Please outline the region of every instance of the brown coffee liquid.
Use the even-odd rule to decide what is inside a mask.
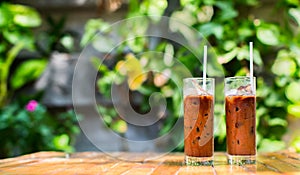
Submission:
[[[213,156],[213,112],[214,100],[213,96],[209,95],[191,95],[184,98],[184,137],[185,135],[184,144],[184,149],[185,155],[196,157],[209,157]]]
[[[256,100],[255,96],[242,96],[234,95],[232,96],[226,96],[226,121],[227,143],[227,150],[228,154],[233,155],[256,155]]]

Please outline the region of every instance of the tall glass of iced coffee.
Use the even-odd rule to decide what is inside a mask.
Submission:
[[[256,95],[255,76],[251,81],[251,77],[229,77],[225,79],[225,92],[226,128],[227,148],[228,164],[254,164],[256,161],[256,99]]]
[[[185,78],[184,81],[184,86],[183,90],[184,96],[184,141],[185,163],[188,165],[213,165],[213,156],[214,144],[213,131],[214,109],[214,78],[205,78],[205,84],[203,78]]]

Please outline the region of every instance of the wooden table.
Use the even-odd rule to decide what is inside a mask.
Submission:
[[[71,174],[106,174],[119,175],[117,174],[139,175],[150,174],[155,175],[159,174],[163,175],[184,174],[188,175],[193,174],[294,174],[300,175],[300,154],[292,153],[285,151],[284,152],[268,153],[263,153],[258,155],[256,165],[250,165],[234,166],[226,164],[226,157],[225,153],[215,153],[214,161],[215,160],[214,166],[185,166],[183,163],[184,154],[180,153],[172,153],[152,159],[148,158],[155,156],[155,153],[110,153],[119,159],[117,159],[107,154],[99,152],[88,152],[68,154],[60,152],[40,152],[13,158],[9,158],[0,160],[0,174],[10,175],[11,174],[60,174],[64,175]],[[128,159],[135,160],[133,161],[128,161]]]

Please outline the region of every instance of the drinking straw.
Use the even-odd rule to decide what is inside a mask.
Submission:
[[[204,50],[203,65],[203,85],[201,89],[201,87],[194,79],[192,82],[193,86],[195,87],[198,93],[198,94],[202,94],[201,93],[206,91],[206,75],[207,59],[207,45],[204,45]]]
[[[203,88],[205,92],[206,90],[206,74],[207,60],[207,45],[204,45],[204,49],[203,64]]]
[[[253,76],[253,42],[251,42],[249,43],[250,47],[249,53],[250,51],[249,55],[250,53],[250,83],[252,92],[254,92]]]

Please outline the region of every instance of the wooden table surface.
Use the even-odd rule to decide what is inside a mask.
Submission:
[[[149,158],[157,155],[154,153],[111,153],[111,155],[99,152],[87,152],[68,154],[60,152],[40,152],[17,157],[4,159],[0,160],[0,174],[8,175],[9,174],[60,174],[64,175],[73,174],[97,174],[116,175],[120,174],[137,175],[141,175],[148,174],[155,175],[159,174],[164,175],[179,175],[184,174],[188,175],[193,174],[294,174],[300,175],[300,154],[283,151],[282,152],[268,153],[262,153],[257,155],[257,163],[254,165],[244,165],[240,166],[236,165],[226,165],[226,153],[215,153],[214,160],[214,166],[187,166],[183,164],[184,155],[181,153],[171,153],[163,156],[159,156],[154,159],[149,159]],[[128,161],[129,159],[134,161]]]

